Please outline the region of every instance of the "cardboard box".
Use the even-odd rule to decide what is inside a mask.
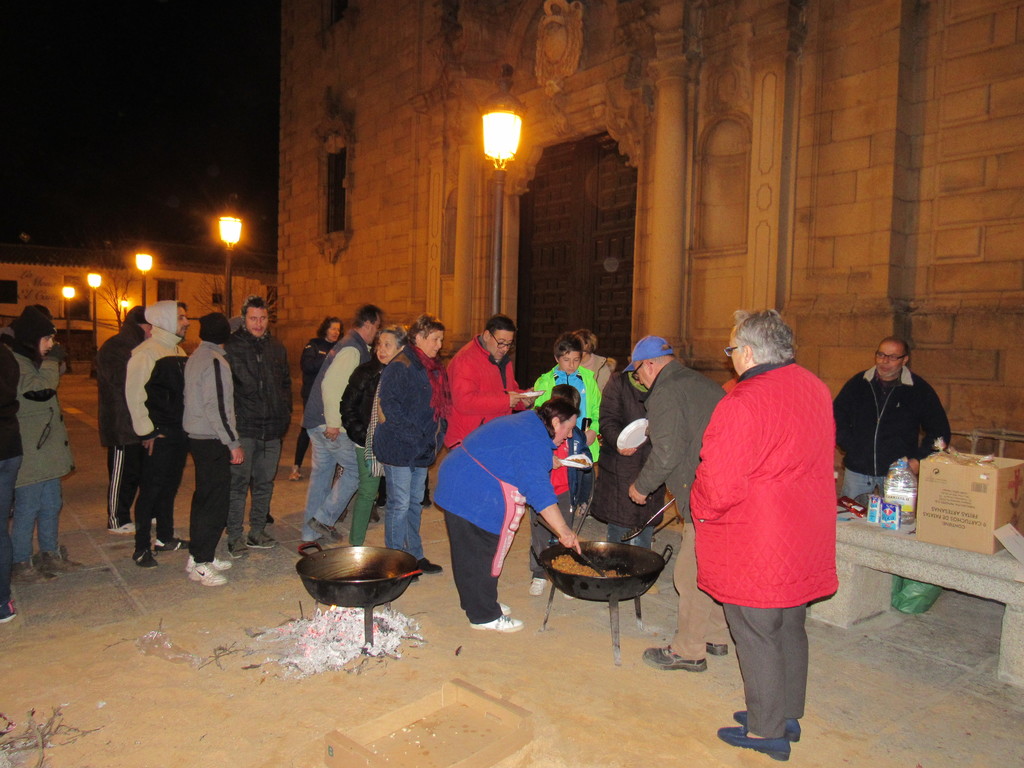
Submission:
[[[1024,461],[997,457],[991,463],[962,465],[945,454],[937,454],[922,461],[920,469],[917,508],[917,538],[922,541],[987,554],[994,553],[1003,547],[993,533],[1002,526],[1013,522],[1020,512],[1024,495]],[[973,460],[981,457],[969,456]]]
[[[487,768],[516,752],[532,740],[531,713],[459,679],[444,684],[440,691],[342,733],[334,730],[326,735],[325,764],[333,768],[375,767],[400,768]]]

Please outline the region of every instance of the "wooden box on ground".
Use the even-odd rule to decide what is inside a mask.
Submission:
[[[532,738],[531,713],[461,680],[453,680],[444,684],[440,691],[342,733],[337,730],[327,734],[325,764],[331,768],[377,767],[400,768],[487,768],[524,747]]]
[[[993,553],[1002,548],[993,531],[1007,523],[1011,523],[1019,513],[1024,495],[1024,461],[997,457],[985,465],[956,463],[949,455],[937,454],[921,461],[917,505],[917,538],[922,541],[987,554]],[[969,456],[973,460],[981,457]]]

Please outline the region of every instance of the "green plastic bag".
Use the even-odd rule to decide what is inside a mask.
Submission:
[[[943,590],[942,587],[908,579],[898,576],[893,576],[891,595],[891,606],[901,612],[908,614],[920,614],[929,610],[934,604]]]

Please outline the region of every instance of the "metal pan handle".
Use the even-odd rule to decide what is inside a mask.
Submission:
[[[668,544],[663,551],[661,555],[666,565],[671,558],[674,551],[672,545]]]

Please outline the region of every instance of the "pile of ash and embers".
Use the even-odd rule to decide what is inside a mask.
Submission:
[[[290,620],[276,627],[245,631],[248,636],[260,643],[258,648],[233,643],[216,647],[212,655],[204,658],[188,652],[172,641],[162,629],[150,632],[138,639],[136,645],[142,653],[177,663],[184,663],[199,669],[213,663],[223,669],[222,660],[231,656],[251,657],[265,650],[271,655],[265,662],[243,665],[244,670],[258,669],[271,662],[284,667],[286,677],[302,678],[324,672],[343,670],[350,673],[361,673],[371,664],[401,658],[403,642],[415,648],[427,642],[418,634],[419,626],[416,621],[396,611],[379,606],[372,616],[372,640],[368,641],[369,632],[362,609],[333,606],[317,610],[311,617]]]
[[[419,626],[416,621],[397,611],[379,606],[373,614],[372,625],[372,641],[368,641],[364,627],[364,609],[333,606],[325,609],[317,609],[311,618],[296,619],[274,628],[251,634],[278,656],[277,662],[286,668],[289,677],[305,677],[327,671],[343,670],[359,674],[372,659],[383,660],[401,658],[401,648],[404,641],[415,647],[427,642],[418,634]]]

